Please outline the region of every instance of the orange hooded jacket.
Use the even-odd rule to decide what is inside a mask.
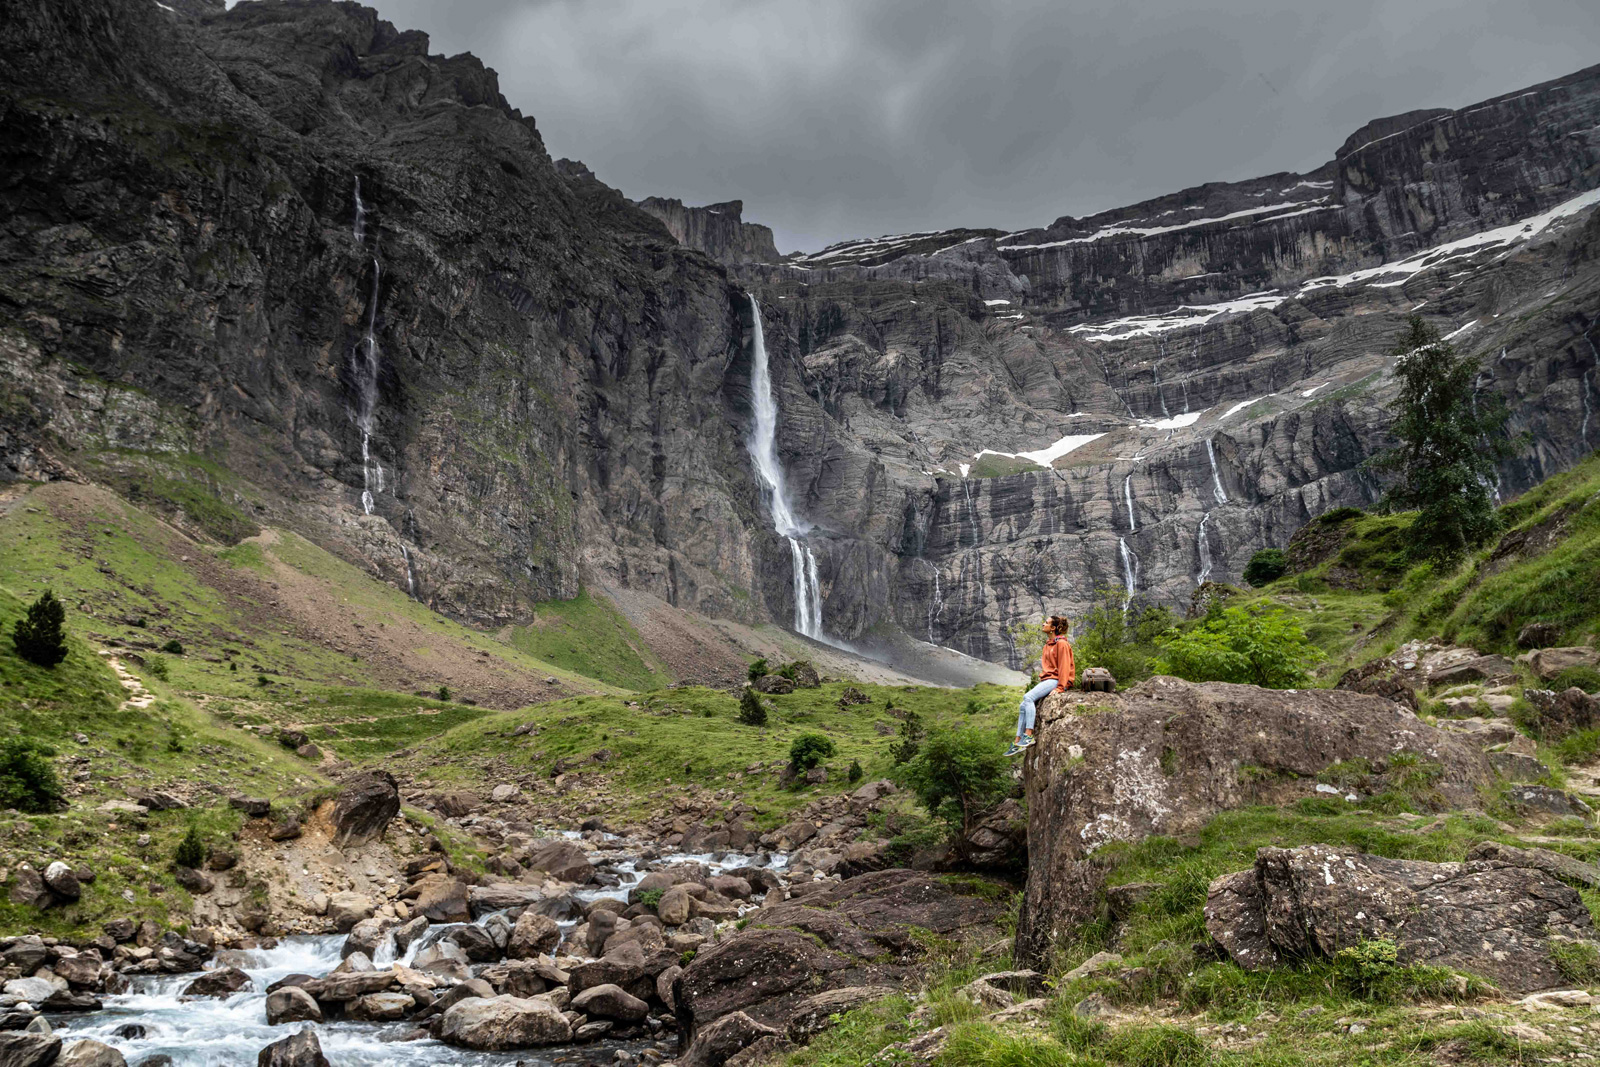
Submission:
[[[1041,656],[1041,681],[1048,679],[1056,679],[1060,688],[1065,689],[1073,686],[1076,674],[1073,648],[1069,640],[1064,636],[1053,636],[1044,646]]]

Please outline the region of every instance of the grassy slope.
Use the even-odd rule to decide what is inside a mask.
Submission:
[[[542,660],[625,689],[643,690],[657,688],[673,680],[669,669],[651,651],[633,626],[608,602],[582,591],[571,601],[552,601],[538,604],[533,625],[514,627],[510,636],[511,646]]]

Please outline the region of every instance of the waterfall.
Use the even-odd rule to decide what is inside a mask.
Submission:
[[[1219,504],[1226,504],[1228,499],[1221,481],[1214,448],[1214,438],[1207,438],[1206,447],[1213,477],[1213,487],[1215,500]]]
[[[768,498],[775,531],[788,540],[791,550],[795,604],[794,629],[802,635],[824,641],[819,575],[814,553],[803,540],[811,528],[797,519],[788,495],[784,472],[777,455],[775,441],[778,417],[778,409],[772,384],[758,300],[751,293],[748,297],[752,314],[752,402],[754,421],[747,445]]]
[[[1197,549],[1200,561],[1200,570],[1196,582],[1197,586],[1202,585],[1208,580],[1213,566],[1209,541],[1206,529],[1206,525],[1209,519],[1209,513],[1205,513],[1202,518],[1197,529]]]
[[[414,599],[416,595],[415,571],[409,552],[403,542],[400,546],[405,566],[408,596]]]
[[[1135,516],[1134,501],[1131,489],[1131,473],[1125,477],[1124,492],[1129,524],[1131,533],[1138,533],[1138,528]]]
[[[374,509],[374,496],[384,490],[384,473],[382,467],[371,456],[370,441],[374,428],[380,353],[376,337],[376,318],[381,277],[381,263],[375,253],[372,259],[372,284],[364,333],[357,345],[353,360],[354,378],[357,391],[356,424],[361,433],[361,457],[363,477],[361,500],[364,513],[370,515]],[[353,235],[358,245],[364,241],[366,226],[366,208],[361,198],[359,176],[356,177],[354,190],[355,208]]]
[[[1161,362],[1167,358],[1166,341],[1158,339],[1159,350],[1160,354],[1152,368],[1153,382],[1161,408],[1163,417],[1170,419],[1170,413],[1162,391],[1161,382],[1159,376],[1159,369]]]
[[[1138,574],[1138,562],[1137,558],[1128,546],[1124,538],[1119,537],[1119,548],[1124,571],[1125,585],[1124,614],[1126,615],[1137,586]]]
[[[927,626],[928,643],[937,644],[934,629],[934,621],[942,612],[943,603],[942,596],[940,571],[938,566],[923,558],[922,562],[933,572],[933,592],[928,611]]]

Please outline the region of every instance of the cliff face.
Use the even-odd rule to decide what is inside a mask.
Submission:
[[[1384,442],[1390,340],[1414,308],[1487,360],[1482,386],[1507,393],[1530,450],[1501,470],[1503,492],[1517,491],[1600,443],[1595,322],[1600,321],[1600,222],[1595,221],[1600,68],[1460,112],[1414,114],[1372,124],[1318,172],[1212,186],[1019,235],[973,229],[854,242],[780,263],[766,228],[743,222],[738,205],[634,204],[575,162],[551,162],[534,124],[501,99],[494,74],[469,56],[441,57],[359,5],[295,2],[165,8],[138,0],[85,0],[80,5],[10,4],[0,18],[0,152],[0,464],[14,477],[88,477],[171,504],[178,518],[235,532],[253,521],[289,525],[462,619],[499,623],[593,579],[649,592],[687,609],[754,622],[793,618],[792,551],[775,533],[750,464],[749,288],[759,294],[780,414],[778,444],[814,551],[828,632],[858,639],[892,628],[986,658],[1009,659],[1004,626],[1024,614],[1082,607],[1097,586],[1131,584],[1137,595],[1182,602],[1200,578],[1235,579],[1255,548],[1278,544],[1326,507],[1376,498],[1360,463]]]
[[[743,202],[738,200],[698,207],[686,207],[680,200],[650,197],[638,203],[639,210],[661,220],[677,242],[703,252],[719,262],[731,265],[749,263],[776,262],[779,258],[772,231],[768,226],[742,221]]]

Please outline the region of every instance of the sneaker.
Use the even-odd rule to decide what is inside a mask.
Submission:
[[[1009,757],[1017,755],[1023,751],[1026,746],[1022,744],[1020,739],[1014,741],[1006,751],[1005,756]]]
[[[1037,739],[1036,735],[1028,735],[1020,740],[1020,744],[1023,749],[1031,747],[1035,744]]]

